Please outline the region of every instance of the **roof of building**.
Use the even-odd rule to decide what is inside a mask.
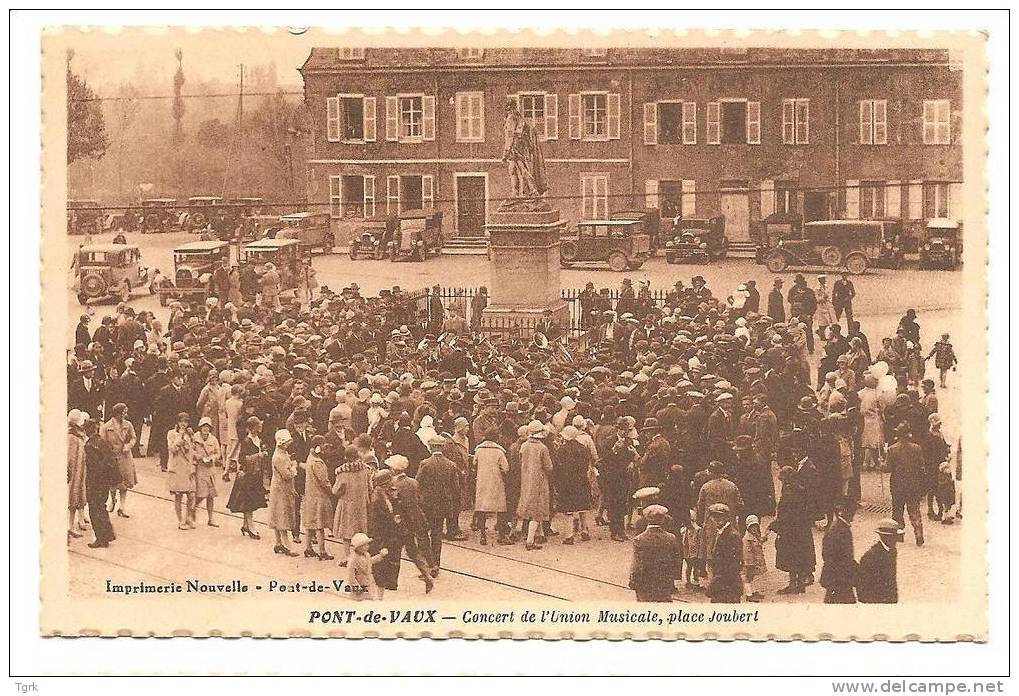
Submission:
[[[523,48],[485,48],[481,56],[460,57],[457,48],[365,48],[363,58],[353,59],[342,57],[340,47],[315,47],[300,69],[301,73],[358,71],[394,68],[428,69],[453,67],[465,69],[598,66],[617,67],[751,66],[848,65],[918,64],[948,64],[950,52],[946,49],[893,48],[887,49],[797,49],[770,47],[740,48],[705,47],[701,48],[652,48],[608,47],[604,55],[588,55],[584,49],[539,47]]]

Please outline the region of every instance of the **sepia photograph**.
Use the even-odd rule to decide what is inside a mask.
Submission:
[[[973,32],[884,35],[447,34],[330,32],[324,29],[49,28],[43,34],[42,634],[48,636],[199,636],[693,638],[982,641],[987,639],[987,261],[984,37]]]

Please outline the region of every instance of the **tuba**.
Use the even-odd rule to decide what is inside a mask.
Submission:
[[[540,350],[544,351],[549,349],[549,342],[547,337],[541,332],[535,332],[533,336],[532,342],[534,346]]]

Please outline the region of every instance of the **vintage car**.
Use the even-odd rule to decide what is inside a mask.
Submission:
[[[144,287],[148,280],[148,271],[141,263],[141,255],[138,246],[121,244],[95,244],[83,246],[78,250],[75,261],[76,275],[73,287],[80,304],[85,305],[88,301],[115,298],[124,302],[129,301],[135,288]]]
[[[320,248],[324,254],[331,252],[335,242],[335,237],[330,225],[330,216],[328,212],[298,212],[279,216],[279,228],[274,235],[276,239],[298,239],[307,249]]]
[[[577,223],[574,231],[560,237],[560,262],[563,267],[569,267],[577,263],[594,262],[606,262],[612,270],[619,272],[629,269],[638,269],[650,256],[650,237],[645,233],[643,220],[591,220]]]
[[[923,236],[919,251],[919,269],[939,268],[954,270],[960,264],[962,256],[962,236],[960,223],[954,220],[945,218],[935,218],[929,220],[923,231]]]
[[[156,233],[180,230],[181,220],[184,214],[178,207],[176,199],[166,198],[141,199],[141,208],[136,227],[145,233]]]
[[[230,234],[225,231],[228,227],[227,210],[222,197],[214,196],[193,196],[188,199],[187,209],[180,218],[182,230],[191,232],[200,231],[210,225],[217,234]]]
[[[803,225],[801,237],[797,239],[780,239],[776,246],[765,251],[764,260],[769,270],[775,273],[781,272],[790,266],[810,266],[843,267],[853,274],[862,274],[870,267],[900,267],[902,260],[902,226],[900,221],[880,220],[830,220],[809,222]]]
[[[159,294],[160,304],[165,306],[169,299],[196,299],[204,301],[208,293],[209,281],[214,270],[219,266],[230,265],[230,244],[225,241],[195,241],[178,246],[173,250],[174,274],[172,279],[164,279],[157,291]]]
[[[281,290],[291,290],[296,288],[302,275],[311,265],[310,251],[296,239],[259,239],[244,246],[241,264],[252,268],[259,277],[265,272],[265,264],[270,262],[274,264],[282,279]]]
[[[609,219],[618,220],[639,220],[643,222],[645,232],[649,237],[652,257],[665,241],[662,237],[662,222],[660,210],[656,208],[640,208],[615,211],[609,215]]]
[[[387,230],[392,234],[392,244],[390,248],[390,260],[395,261],[409,259],[415,261],[423,261],[429,256],[439,255],[443,244],[442,229],[442,212],[421,210],[406,210],[388,221]]]
[[[783,213],[775,212],[759,221],[751,233],[755,243],[755,262],[763,265],[768,250],[777,247],[779,241],[786,239],[801,239],[803,220],[801,216],[793,213]]]
[[[368,259],[381,260],[390,255],[393,235],[389,225],[385,222],[371,223],[370,222],[357,228],[354,236],[351,240],[349,246],[349,255],[351,260]]]
[[[725,235],[725,220],[723,215],[705,219],[681,218],[674,221],[672,237],[665,242],[664,251],[667,262],[672,263],[694,262],[705,263],[725,257],[728,249],[728,241]]]
[[[266,231],[271,228],[280,229],[279,216],[271,211],[270,207],[265,205],[264,199],[260,197],[241,197],[230,199],[227,206],[227,218],[229,222],[221,238],[233,240],[239,226],[242,240],[251,240],[263,237]]]
[[[67,200],[67,233],[75,235],[98,233],[102,231],[104,214],[99,202],[95,200]]]

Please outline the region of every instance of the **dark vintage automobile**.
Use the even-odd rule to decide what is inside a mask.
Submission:
[[[392,235],[392,243],[390,251],[390,260],[397,261],[408,259],[415,261],[422,261],[431,256],[440,254],[443,243],[442,230],[442,212],[421,210],[406,210],[388,221],[387,228]]]
[[[214,196],[193,196],[188,199],[187,209],[181,217],[181,227],[186,231],[193,232],[200,231],[210,226],[219,235],[228,234],[229,222],[228,208],[225,204],[222,197]]]
[[[728,249],[728,241],[725,235],[725,220],[723,215],[704,219],[679,219],[674,222],[672,237],[665,242],[664,253],[668,263],[682,263],[686,262],[705,263],[726,257]]]
[[[241,265],[251,267],[257,276],[261,276],[265,271],[265,265],[270,262],[274,264],[281,277],[281,291],[293,290],[297,288],[301,277],[311,265],[310,251],[296,239],[259,239],[244,246]]]
[[[785,213],[775,212],[759,221],[752,231],[752,236],[755,242],[755,263],[763,264],[768,251],[778,246],[778,242],[785,239],[798,239],[802,237],[802,230],[803,220],[801,216],[794,213]]]
[[[141,200],[141,209],[135,229],[139,229],[144,233],[159,233],[181,230],[181,221],[184,214],[178,207],[176,199],[168,198],[151,198]]]
[[[615,211],[609,215],[609,219],[618,220],[638,220],[643,222],[645,233],[649,236],[651,256],[653,256],[665,241],[662,237],[662,223],[660,210],[656,208],[639,208]]]
[[[560,237],[560,265],[567,268],[577,263],[604,262],[613,270],[619,272],[629,269],[638,269],[650,256],[650,240],[644,229],[644,223],[640,220],[592,220],[578,223],[573,231]]]
[[[877,220],[829,220],[809,222],[803,225],[801,238],[779,240],[776,246],[767,250],[764,257],[765,263],[769,270],[775,273],[781,272],[790,266],[806,266],[843,267],[853,274],[862,274],[870,267],[899,268],[903,259],[902,244],[903,234],[901,221]]]
[[[952,219],[940,218],[929,219],[923,231],[923,237],[919,250],[919,269],[937,268],[954,270],[959,266],[962,256],[962,233],[960,223]]]
[[[103,225],[104,211],[97,200],[67,200],[67,232],[72,235],[93,234],[103,231]]]
[[[262,197],[238,197],[230,199],[225,209],[224,217],[226,222],[220,238],[226,240],[235,240],[239,228],[241,239],[246,241],[255,239],[264,235],[264,230],[273,225],[279,226],[279,216],[272,213]]]
[[[351,260],[373,259],[378,260],[387,258],[391,254],[392,238],[392,232],[389,225],[385,222],[369,222],[357,229],[349,245],[349,255]]]
[[[73,288],[80,304],[84,305],[91,300],[100,300],[112,297],[123,302],[129,301],[135,288],[144,287],[148,280],[148,269],[141,264],[141,255],[138,246],[122,244],[96,244],[81,247],[77,252],[75,263],[76,274]]]
[[[213,272],[216,268],[229,265],[230,257],[230,247],[227,241],[195,241],[176,247],[173,252],[174,268],[173,280],[164,279],[158,288],[160,304],[165,306],[169,299],[186,299],[204,301],[208,294],[209,282]]]
[[[307,249],[320,248],[324,254],[331,252],[334,246],[335,238],[330,225],[330,217],[328,212],[298,212],[283,215],[279,217],[280,228],[274,236],[278,239],[298,239]]]

